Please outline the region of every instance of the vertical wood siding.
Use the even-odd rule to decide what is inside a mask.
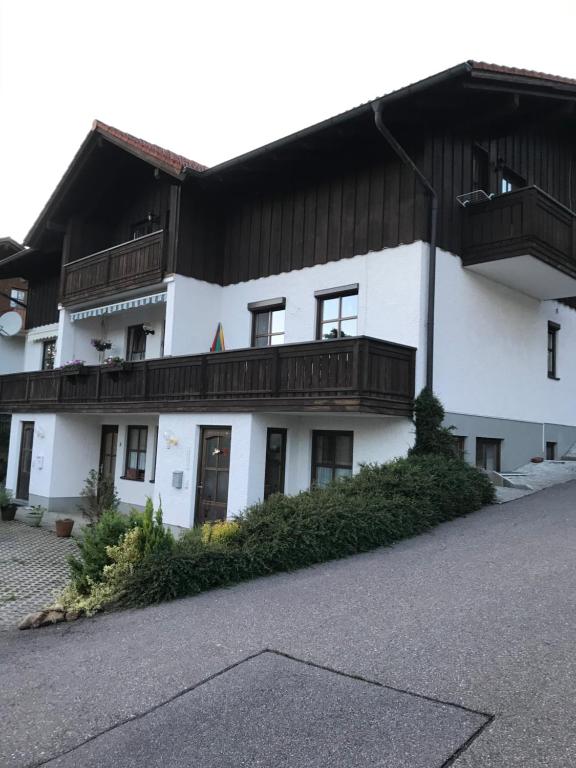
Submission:
[[[26,314],[26,328],[28,329],[57,322],[59,318],[58,305],[58,298],[60,283],[60,277],[58,273],[48,277],[44,276],[36,280],[29,280],[28,307]]]

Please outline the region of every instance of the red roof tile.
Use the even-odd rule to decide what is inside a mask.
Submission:
[[[469,63],[473,70],[492,72],[500,74],[517,76],[572,85],[576,85],[576,79],[569,78],[521,68],[503,66],[484,62],[470,61]]]
[[[103,135],[115,139],[132,148],[138,152],[148,156],[153,164],[156,161],[166,165],[178,174],[183,172],[185,168],[190,168],[199,172],[205,171],[207,167],[195,161],[134,136],[119,130],[98,120],[94,120],[92,127],[92,131],[97,131]]]

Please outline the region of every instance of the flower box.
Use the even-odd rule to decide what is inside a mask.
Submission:
[[[60,369],[62,374],[66,376],[77,376],[86,374],[85,366],[82,364],[78,364],[76,365],[66,365]]]
[[[131,362],[121,361],[116,362],[104,363],[101,367],[101,372],[108,374],[117,374],[123,372],[127,372],[131,370],[132,366]]]

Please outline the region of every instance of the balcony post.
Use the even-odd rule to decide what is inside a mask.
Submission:
[[[203,354],[200,361],[199,382],[199,399],[206,399],[207,385],[207,355]]]
[[[148,398],[148,362],[144,360],[142,368],[142,374],[143,378],[142,383],[142,398],[145,402]]]
[[[280,390],[280,347],[277,346],[272,348],[271,384],[271,396],[277,396]]]

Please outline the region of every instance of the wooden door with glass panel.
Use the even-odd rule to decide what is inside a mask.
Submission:
[[[206,522],[213,522],[226,519],[227,514],[230,460],[231,428],[227,427],[204,427],[201,433],[195,524],[200,525]]]
[[[100,467],[100,475],[114,482],[115,478],[117,452],[118,430],[118,425],[103,425],[101,432]]]
[[[274,493],[284,493],[287,430],[282,428],[269,428],[267,431],[267,437],[265,469],[264,500]]]
[[[18,499],[25,500],[29,500],[29,492],[33,447],[35,422],[22,422],[22,426],[17,487],[16,494]]]

